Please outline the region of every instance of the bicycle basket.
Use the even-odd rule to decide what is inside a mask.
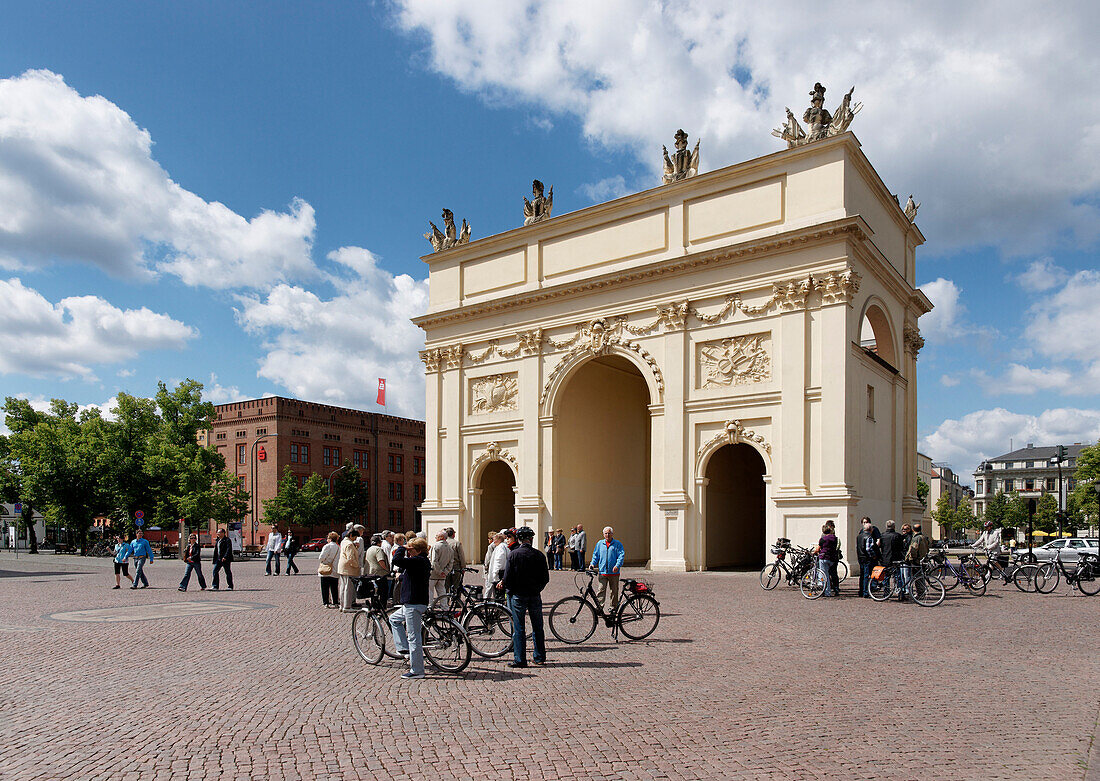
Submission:
[[[886,568],[883,566],[876,566],[872,568],[871,579],[877,581],[881,581],[885,578]]]
[[[356,597],[366,601],[373,607],[377,609],[383,608],[380,584],[383,578],[376,576],[366,576],[359,579],[356,589]]]
[[[648,594],[652,592],[651,588],[647,583],[634,580],[632,580],[627,582],[627,589],[630,593],[637,594]]]

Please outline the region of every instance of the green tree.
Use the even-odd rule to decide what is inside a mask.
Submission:
[[[946,491],[942,491],[936,503],[936,507],[932,512],[932,518],[946,532],[950,532],[955,526],[955,510],[951,505],[949,493]]]
[[[926,508],[928,503],[928,498],[930,491],[930,485],[918,476],[917,479],[917,497]]]
[[[334,505],[333,499],[329,493],[325,482],[319,474],[313,472],[299,490],[298,515],[298,522],[301,526],[310,527],[327,524],[332,524]]]
[[[211,493],[211,500],[209,517],[219,525],[241,522],[250,509],[250,494],[242,489],[238,479],[234,474],[223,469],[215,476],[210,489]]]
[[[1037,503],[1035,515],[1033,521],[1033,529],[1046,532],[1054,532],[1057,527],[1057,522],[1058,502],[1053,494],[1044,493]]]
[[[978,525],[973,509],[972,499],[968,496],[963,496],[959,504],[954,510],[953,527],[957,530],[962,530],[976,528]]]
[[[983,515],[984,522],[992,522],[995,528],[999,528],[1007,525],[1008,505],[1008,501],[1005,495],[1002,491],[997,491],[989,500],[986,504]]]
[[[1028,525],[1029,511],[1027,501],[1016,492],[1012,492],[1007,502],[1004,521],[1004,525],[1019,528],[1024,528]]]
[[[285,530],[291,525],[297,522],[300,499],[297,478],[292,471],[288,465],[279,481],[277,493],[272,498],[263,500],[264,522],[278,527]]]
[[[349,462],[345,461],[344,466],[331,479],[331,493],[333,505],[332,512],[332,519],[338,528],[349,522],[361,522],[368,509],[369,499],[367,488],[360,471]]]
[[[154,400],[135,397],[124,393],[118,393],[116,406],[111,410],[115,420],[105,422],[102,431],[102,444],[97,463],[100,496],[106,512],[112,519],[112,527],[123,533],[133,531],[133,512],[141,510],[151,517],[155,505],[156,483],[167,481],[168,475],[157,475],[155,479],[149,473],[149,449],[154,445],[160,424]]]
[[[1074,519],[1074,526],[1095,525],[1100,517],[1100,497],[1094,487],[1094,481],[1100,478],[1100,441],[1096,444],[1084,447],[1077,458],[1077,466],[1073,476],[1076,484],[1067,501],[1067,508]]]

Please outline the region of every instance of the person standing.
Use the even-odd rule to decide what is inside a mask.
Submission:
[[[503,598],[502,583],[508,557],[517,544],[515,528],[508,528],[502,533],[503,541],[495,548],[489,571],[489,579],[492,584],[491,592],[486,597],[499,600]]]
[[[431,563],[430,584],[430,594],[431,600],[429,604],[447,593],[446,580],[450,574],[454,561],[454,552],[448,544],[445,532],[440,531],[435,538],[435,542],[431,547],[429,557]]]
[[[288,528],[283,548],[286,559],[286,575],[299,574],[299,569],[293,560],[294,556],[300,551],[301,543],[299,537]]]
[[[901,530],[901,563],[899,567],[901,590],[901,600],[906,601],[909,596],[908,592],[910,569],[906,561],[913,535],[912,526],[907,523],[903,523]]]
[[[576,570],[577,566],[576,558],[577,556],[575,547],[576,527],[571,527],[567,542],[567,550],[569,557],[570,570]]]
[[[880,547],[882,563],[889,568],[887,572],[887,578],[891,577],[890,573],[892,569],[896,574],[892,576],[898,578],[899,590],[903,583],[899,563],[903,561],[906,550],[902,536],[895,530],[895,520],[886,520],[886,530],[881,534]],[[889,578],[883,583],[887,594],[891,589]],[[891,565],[897,565],[896,569]]]
[[[231,566],[233,559],[233,547],[224,529],[218,529],[212,555],[213,566],[212,573],[212,591],[219,591],[219,573],[224,570],[227,590],[234,590]]]
[[[495,581],[491,577],[491,565],[496,548],[500,545],[504,545],[504,534],[497,532],[490,536],[489,543],[484,560],[484,597],[487,599],[492,598]]]
[[[379,594],[383,605],[387,604],[389,597],[389,581],[387,577],[390,570],[389,561],[381,545],[383,541],[381,534],[374,534],[371,540],[371,545],[367,550],[365,556],[366,566],[365,575],[379,578],[378,583]]]
[[[153,562],[153,552],[149,542],[145,539],[143,530],[138,528],[134,539],[130,544],[135,566],[135,572],[131,589],[137,589],[140,581],[142,589],[149,587],[149,582],[144,572],[145,564]]]
[[[553,529],[548,529],[545,534],[545,541],[544,550],[547,561],[548,569],[554,569],[554,543],[555,533]]]
[[[341,612],[353,612],[355,608],[356,588],[356,582],[362,571],[358,540],[359,535],[356,529],[352,528],[340,546],[340,552],[337,570],[339,577],[339,581]]]
[[[566,544],[566,538],[562,529],[557,529],[553,539],[554,551],[554,565],[556,570],[562,570],[564,566],[564,559]]]
[[[283,538],[277,527],[273,527],[271,533],[268,538],[265,548],[266,552],[266,569],[265,576],[272,575],[272,561],[274,558],[274,575],[278,576],[280,572],[280,564],[283,547]]]
[[[201,567],[201,546],[199,545],[197,533],[193,532],[189,534],[187,547],[184,556],[184,560],[187,566],[183,577],[180,583],[178,590],[182,592],[186,591],[192,572],[196,574],[200,586],[200,590],[206,591],[206,582]]]
[[[400,604],[401,592],[401,583],[402,577],[400,572],[396,570],[393,564],[395,554],[400,549],[404,549],[407,543],[408,539],[404,533],[395,533],[394,538],[394,544],[389,558],[390,568],[392,575],[391,595],[394,606]]]
[[[597,606],[604,610],[607,617],[608,626],[612,621],[611,616],[617,611],[619,604],[619,589],[620,569],[625,559],[625,549],[621,542],[614,539],[612,526],[606,526],[603,530],[604,539],[596,544],[590,566],[597,570],[599,585],[597,596]],[[606,595],[610,587],[611,611],[606,610]]]
[[[446,537],[446,543],[451,549],[453,556],[451,571],[446,580],[446,588],[448,592],[461,587],[464,577],[467,564],[463,547],[456,537],[455,529],[447,526],[444,530]]]
[[[575,541],[575,546],[577,553],[577,570],[582,569],[586,560],[586,550],[587,546],[586,535],[582,524],[578,524],[576,528],[577,530]]]
[[[428,546],[426,541],[418,537],[408,541],[407,546],[394,550],[393,567],[401,570],[401,607],[391,615],[390,621],[393,632],[395,648],[401,656],[408,655],[411,668],[400,677],[406,679],[424,678],[424,661],[422,643],[422,617],[428,606],[429,579],[433,568],[427,555]]]
[[[129,574],[128,569],[128,561],[132,553],[131,545],[119,535],[115,535],[114,558],[114,569],[116,580],[116,584],[112,589],[119,589],[122,576],[126,577],[133,585],[134,581]]]
[[[387,558],[387,562],[391,562],[395,537],[395,533],[391,531],[385,530],[381,533],[382,537],[382,541],[381,546]]]
[[[860,568],[859,592],[861,597],[871,598],[869,591],[872,571],[878,564],[880,560],[880,554],[881,536],[879,530],[873,524],[870,518],[865,516],[862,520],[862,529],[856,538],[857,558]]]
[[[327,534],[327,541],[320,551],[318,559],[318,569],[322,598],[322,603],[325,608],[339,608],[338,588],[339,580],[336,570],[336,563],[340,553],[340,535],[334,531]]]
[[[839,549],[837,537],[834,533],[834,528],[829,522],[822,526],[822,534],[814,551],[818,561],[818,565],[826,580],[824,596],[838,596],[839,583],[837,565],[839,558]]]
[[[912,528],[912,534],[905,557],[908,569],[907,582],[912,589],[917,587],[913,585],[912,573],[919,570],[922,561],[929,553],[930,545],[927,539],[922,533],[922,527],[920,523],[913,523]]]
[[[513,646],[513,661],[507,664],[513,668],[526,668],[526,633],[525,616],[529,614],[532,629],[533,643],[532,663],[539,666],[545,664],[546,658],[541,592],[549,582],[549,573],[545,558],[531,546],[536,533],[530,528],[525,526],[518,529],[516,533],[519,544],[508,556],[502,581],[508,597],[508,603],[512,618]]]

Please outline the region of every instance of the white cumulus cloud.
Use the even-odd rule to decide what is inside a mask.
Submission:
[[[679,126],[702,141],[702,168],[709,170],[783,148],[769,132],[783,120],[785,105],[801,115],[814,82],[825,83],[830,110],[852,84],[865,107],[852,127],[890,188],[924,202],[919,221],[938,248],[991,244],[1013,253],[1032,251],[1067,233],[1088,242],[1100,235],[1100,214],[1094,197],[1100,182],[1100,103],[1089,99],[1100,62],[1093,31],[1100,28],[1100,4],[1079,2],[1061,4],[1057,12],[1025,0],[915,4],[889,0],[873,4],[742,3],[714,0],[656,3],[646,0],[515,2],[503,0],[395,0],[397,25],[425,41],[430,67],[492,103],[508,100],[541,111],[578,116],[587,137],[612,147],[630,149],[652,170],[656,184],[661,148]]]
[[[264,337],[264,354],[257,374],[287,388],[293,396],[332,404],[374,408],[378,377],[387,379],[387,408],[395,414],[420,417],[424,407],[424,378],[417,351],[423,346],[423,332],[408,319],[427,311],[427,282],[404,275],[395,276],[379,266],[375,255],[359,247],[342,247],[327,257],[350,272],[332,280],[338,293],[327,299],[299,286],[280,284],[264,295],[241,295],[236,318],[247,331]]]
[[[264,211],[248,220],[219,202],[209,202],[176,184],[152,156],[152,138],[126,112],[102,96],[81,96],[56,73],[35,69],[16,77],[0,80],[0,239],[0,267],[32,269],[60,261],[88,263],[120,277],[147,277],[159,272],[176,275],[187,284],[219,288],[268,286],[280,281],[308,277],[315,273],[311,252],[315,221],[312,206],[295,198],[285,212]]]
[[[63,298],[56,305],[16,278],[0,281],[0,297],[6,308],[0,343],[0,373],[15,373],[39,377],[49,376],[95,380],[92,365],[111,364],[132,359],[143,351],[162,349],[181,349],[198,334],[193,328],[164,314],[153,312],[147,308],[122,310],[99,297],[90,295]]]

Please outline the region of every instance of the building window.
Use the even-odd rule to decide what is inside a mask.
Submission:
[[[341,448],[332,448],[332,466],[339,466],[341,463]]]
[[[402,457],[400,454],[388,454],[388,471],[392,473],[403,473]]]
[[[369,467],[369,455],[366,451],[353,450],[353,465],[358,469],[366,471]]]
[[[218,440],[222,440],[226,439],[226,434],[225,432],[221,432],[216,434],[216,439]]]
[[[247,434],[246,430],[239,430],[235,433],[237,438],[242,438],[246,436]]]
[[[256,436],[262,436],[267,434],[267,429],[265,428],[258,428],[256,431]]]
[[[309,463],[309,444],[301,444],[299,448],[300,452],[300,463],[305,464]]]
[[[241,465],[246,464],[247,452],[247,446],[244,444],[240,444],[237,446],[238,456],[237,463]]]
[[[1045,482],[1046,482],[1046,491],[1054,491],[1056,488],[1056,482],[1055,478],[1047,478]]]
[[[875,420],[874,399],[874,387],[868,384],[867,389],[867,418],[871,420]]]
[[[300,488],[304,487],[305,483],[308,481],[309,477],[308,475],[296,475],[298,486]]]
[[[323,466],[331,466],[333,462],[333,449],[328,447],[323,447]]]
[[[1004,479],[1004,492],[1009,493],[1015,490],[1014,483],[1014,479]]]
[[[388,525],[393,529],[399,528],[402,522],[402,511],[399,509],[390,509],[388,512],[389,521]]]
[[[421,457],[414,456],[413,461],[414,468],[412,473],[415,475],[421,475],[425,474],[424,468],[425,466],[425,459]]]
[[[1035,483],[1034,479],[1026,479],[1024,482],[1024,490],[1033,491],[1035,487],[1034,484]]]
[[[401,501],[403,498],[403,484],[399,482],[389,482],[388,497],[390,501]]]
[[[984,481],[980,480],[976,480],[976,493],[980,494],[984,493]]]
[[[295,442],[290,445],[290,463],[298,463],[299,453],[298,446]]]

